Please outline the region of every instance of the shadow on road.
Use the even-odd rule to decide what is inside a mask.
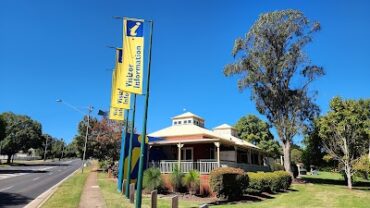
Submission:
[[[11,166],[70,166],[70,164],[66,164],[54,163],[31,163],[33,164],[29,163],[16,163],[12,164],[8,164]]]
[[[8,174],[23,173],[45,173],[50,171],[39,170],[35,170],[23,169],[7,169],[5,170],[0,170],[0,174]]]
[[[32,200],[31,198],[19,194],[11,193],[2,193],[1,191],[0,196],[0,207],[12,206],[19,205],[24,205],[28,203],[28,202]]]

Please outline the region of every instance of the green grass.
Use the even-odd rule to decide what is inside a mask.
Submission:
[[[109,208],[129,208],[133,207],[133,205],[129,203],[129,199],[128,201],[122,194],[117,191],[117,187],[116,182],[108,178],[106,173],[99,173],[98,176],[99,181],[99,185],[107,206]],[[188,201],[180,200],[179,203],[179,207],[187,208],[192,207],[198,207],[203,203]],[[171,198],[168,197],[164,198],[158,198],[158,207],[163,208],[170,208],[170,199]],[[150,200],[149,196],[145,195],[143,195],[143,200],[142,207],[150,207]]]
[[[309,178],[320,179],[321,184],[308,183],[306,184],[293,184],[290,192],[269,195],[265,195],[265,197],[255,197],[253,201],[251,196],[247,200],[239,202],[230,202],[226,204],[219,205],[211,207],[220,208],[271,208],[269,207],[280,208],[313,207],[318,208],[323,207],[348,208],[357,207],[355,208],[369,207],[370,201],[370,182],[366,182],[367,186],[357,187],[349,191],[345,185],[337,185],[334,183],[341,184],[344,178],[339,174],[326,172],[320,172],[320,174],[316,176],[306,176]],[[133,207],[116,189],[116,183],[112,180],[108,179],[105,173],[99,173],[99,186],[100,186],[108,208],[113,207]],[[203,203],[180,200],[180,207],[198,207]],[[158,198],[158,207],[165,208],[170,206],[170,201],[168,197],[166,198]],[[143,207],[149,207],[149,196],[143,196]],[[324,183],[329,181],[329,184]]]
[[[53,208],[57,207],[70,208],[74,208],[78,207],[85,182],[90,171],[90,168],[86,168],[83,174],[79,171],[64,182],[58,187],[56,191],[42,207],[43,208]]]

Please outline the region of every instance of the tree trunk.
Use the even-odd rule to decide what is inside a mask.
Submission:
[[[293,178],[293,173],[291,169],[291,146],[290,142],[286,142],[281,146],[283,146],[284,162],[284,167],[286,171],[290,173]]]
[[[12,163],[14,163],[14,159],[15,155],[14,153],[12,156]]]
[[[347,163],[349,162],[346,162],[345,167],[345,173],[347,177],[347,185],[349,189],[352,189],[352,177],[350,164]]]
[[[7,164],[10,164],[11,160],[11,158],[12,154],[7,154],[8,158],[7,156]]]

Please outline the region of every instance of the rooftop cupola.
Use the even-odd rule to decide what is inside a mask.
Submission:
[[[236,137],[237,137],[237,133],[235,128],[227,124],[223,124],[219,126],[218,126],[213,129],[214,132],[222,135],[230,135]]]
[[[172,118],[172,124],[173,126],[182,125],[195,125],[204,128],[204,123],[205,123],[204,119],[199,116],[194,114],[190,112],[187,112],[180,115],[173,117]]]

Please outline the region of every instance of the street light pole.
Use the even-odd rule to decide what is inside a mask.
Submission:
[[[85,138],[83,154],[83,158],[81,166],[82,174],[83,172],[85,161],[86,151],[88,135],[90,122],[90,114],[93,110],[93,106],[90,105],[88,108],[87,122]],[[57,99],[56,102],[59,103],[63,103],[67,106],[84,115],[86,114],[80,110],[76,107],[60,99]]]
[[[83,155],[82,166],[81,170],[82,168],[82,173],[83,173],[85,161],[86,151],[87,142],[89,129],[90,121],[90,113],[92,112],[93,108],[94,107],[90,106],[88,108],[88,115],[87,120],[86,133],[85,137],[84,150]]]
[[[48,140],[48,135],[46,135],[46,139],[44,153],[44,161],[46,161],[47,150]]]

